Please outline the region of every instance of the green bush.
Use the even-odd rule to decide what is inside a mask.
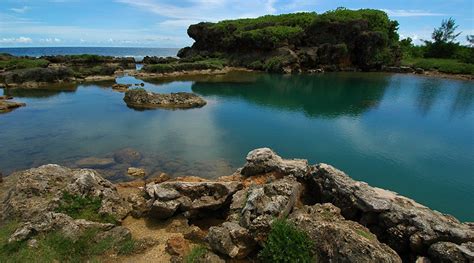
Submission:
[[[207,252],[207,249],[203,246],[195,246],[184,258],[184,262],[187,263],[194,263],[198,262],[200,258],[204,256]]]
[[[49,65],[49,61],[42,59],[29,58],[25,58],[11,57],[10,59],[2,60],[0,60],[0,70],[7,70],[7,71],[19,69],[40,68],[44,68],[48,66]]]
[[[307,234],[298,229],[291,223],[284,219],[277,219],[273,221],[269,235],[264,247],[259,254],[259,259],[263,262],[272,262],[276,263],[291,262],[299,262],[303,263],[308,262],[314,262],[314,257],[312,252],[313,242],[307,235]]]
[[[404,59],[402,62],[403,65],[412,67],[417,68],[421,68],[427,70],[437,70],[443,73],[454,74],[474,74],[474,64],[464,63],[454,59],[446,59],[424,58],[410,58],[408,59]]]
[[[222,69],[226,64],[225,60],[217,59],[206,59],[208,60],[203,60],[192,62],[182,62],[180,61],[176,63],[160,64],[155,64],[145,65],[142,70],[146,72],[155,73],[165,73],[181,71],[199,70],[214,69]]]
[[[56,212],[63,213],[68,215],[75,219],[85,219],[91,221],[116,224],[118,220],[111,215],[99,213],[101,205],[101,199],[97,197],[94,197],[73,195],[67,192],[64,192],[59,206],[56,210]]]

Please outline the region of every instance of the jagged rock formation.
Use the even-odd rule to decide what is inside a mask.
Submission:
[[[128,214],[131,208],[128,204],[118,193],[114,185],[110,182],[102,178],[96,171],[88,169],[80,169],[76,170],[56,165],[50,164],[34,168],[11,175],[18,177],[16,185],[11,189],[3,203],[2,218],[5,220],[15,218],[25,221],[31,220],[48,212],[53,212],[57,208],[64,193],[66,192],[72,195],[96,197],[102,198],[101,205],[99,213],[109,214],[120,220]]]
[[[182,92],[166,94],[160,94],[149,92],[145,90],[141,89],[136,89],[134,90],[128,90],[125,94],[124,100],[129,107],[140,109],[161,108],[179,109],[196,108],[202,107],[206,105],[206,101],[200,97],[194,94],[190,93]]]
[[[367,70],[380,69],[382,65],[397,64],[401,56],[398,45],[397,21],[390,21],[387,15],[384,11],[365,9],[353,11],[341,8],[319,15],[312,13],[301,13],[276,16],[267,16],[251,19],[228,20],[217,23],[202,23],[191,25],[188,29],[188,35],[196,41],[191,47],[184,48],[178,53],[179,57],[186,59],[197,57],[221,57],[228,58],[233,64],[250,68],[275,72],[291,72],[323,68],[327,70],[340,70],[349,68]]]

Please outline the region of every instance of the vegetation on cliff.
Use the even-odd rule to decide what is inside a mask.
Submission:
[[[274,16],[270,15],[252,19],[227,20],[217,23],[201,23],[189,26],[188,35],[195,40],[193,46],[182,49],[178,54],[179,57],[187,59],[197,56],[208,58],[227,58],[234,65],[275,72],[289,72],[322,67],[336,69],[351,67],[367,70],[378,69],[383,65],[392,64],[397,64],[400,58],[397,29],[399,23],[390,20],[385,12],[371,9],[351,10],[341,8],[319,15],[315,13],[299,13]]]

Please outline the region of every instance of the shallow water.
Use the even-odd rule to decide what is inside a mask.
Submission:
[[[128,108],[122,100],[124,94],[112,91],[110,82],[37,90],[4,90],[28,106],[0,116],[0,170],[6,173],[47,163],[57,163],[73,166],[78,159],[91,156],[110,157],[114,151],[127,147],[138,149],[145,157],[135,165],[145,167],[149,174],[165,172],[175,175],[197,175],[210,178],[229,174],[244,163],[246,154],[252,149],[266,146],[272,148],[282,156],[308,159],[312,163],[325,162],[333,165],[359,180],[406,195],[434,209],[455,215],[462,220],[474,220],[474,105],[474,83],[468,82],[428,78],[406,75],[337,73],[311,76],[286,76],[262,74],[237,73],[227,76],[168,82],[162,81],[146,82],[145,88],[155,92],[192,91],[204,97],[209,102],[204,108],[187,110],[154,110],[138,111]],[[125,180],[126,165],[116,165],[103,171],[111,180]],[[118,78],[119,83],[140,83],[143,81],[130,77]]]

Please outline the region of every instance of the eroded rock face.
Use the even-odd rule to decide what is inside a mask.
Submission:
[[[292,213],[289,218],[297,227],[307,233],[310,238],[314,241],[314,250],[318,261],[324,262],[402,262],[399,256],[388,246],[379,242],[376,236],[366,228],[356,222],[345,220],[340,214],[340,210],[332,204],[317,204],[313,206],[307,206]]]
[[[237,191],[242,188],[241,182],[163,182],[165,183],[147,185],[146,192],[150,198],[147,202],[151,216],[157,218],[161,219],[170,217],[177,212],[182,212],[187,217],[194,217],[207,212],[219,209],[224,205],[229,203],[232,195]]]
[[[129,107],[141,109],[160,108],[183,109],[190,108],[197,108],[202,107],[206,105],[206,101],[200,97],[194,94],[190,93],[182,92],[166,94],[160,94],[149,92],[145,90],[141,89],[137,89],[133,90],[128,90],[125,94],[124,100]]]
[[[241,171],[241,174],[245,176],[252,176],[254,175],[272,172],[279,172],[286,175],[292,175],[298,178],[304,178],[308,174],[309,168],[307,160],[300,159],[296,159],[288,160],[284,159],[279,156],[269,148],[262,148],[251,151],[246,158],[247,162]]]
[[[64,191],[74,195],[97,197],[102,198],[102,204],[99,213],[107,213],[119,220],[126,216],[130,210],[129,204],[120,197],[114,185],[100,176],[96,171],[87,169],[71,169],[57,165],[49,164],[17,173],[18,179],[16,184],[10,191],[3,202],[3,207],[2,216],[4,220],[17,218],[23,221],[31,220],[44,213],[54,211],[58,204]]]
[[[318,189],[316,193],[323,202],[330,202],[340,208],[345,218],[357,221],[366,226],[377,235],[380,241],[384,242],[394,249],[400,255],[408,260],[414,261],[418,255],[427,255],[428,249],[441,240],[459,245],[463,243],[474,241],[474,228],[470,225],[461,223],[453,217],[432,210],[410,199],[393,192],[370,186],[366,183],[355,181],[342,172],[329,165],[320,164],[314,167],[313,179]],[[450,262],[440,258],[438,262]],[[443,254],[438,257],[446,256]]]
[[[438,242],[433,245],[429,248],[428,253],[432,262],[435,263],[469,263],[474,262],[474,242],[469,242],[458,245],[453,243],[447,242]]]
[[[235,222],[224,222],[222,225],[210,228],[207,238],[209,244],[213,250],[233,258],[241,259],[245,257],[256,248],[256,243],[249,230],[241,226]]]

